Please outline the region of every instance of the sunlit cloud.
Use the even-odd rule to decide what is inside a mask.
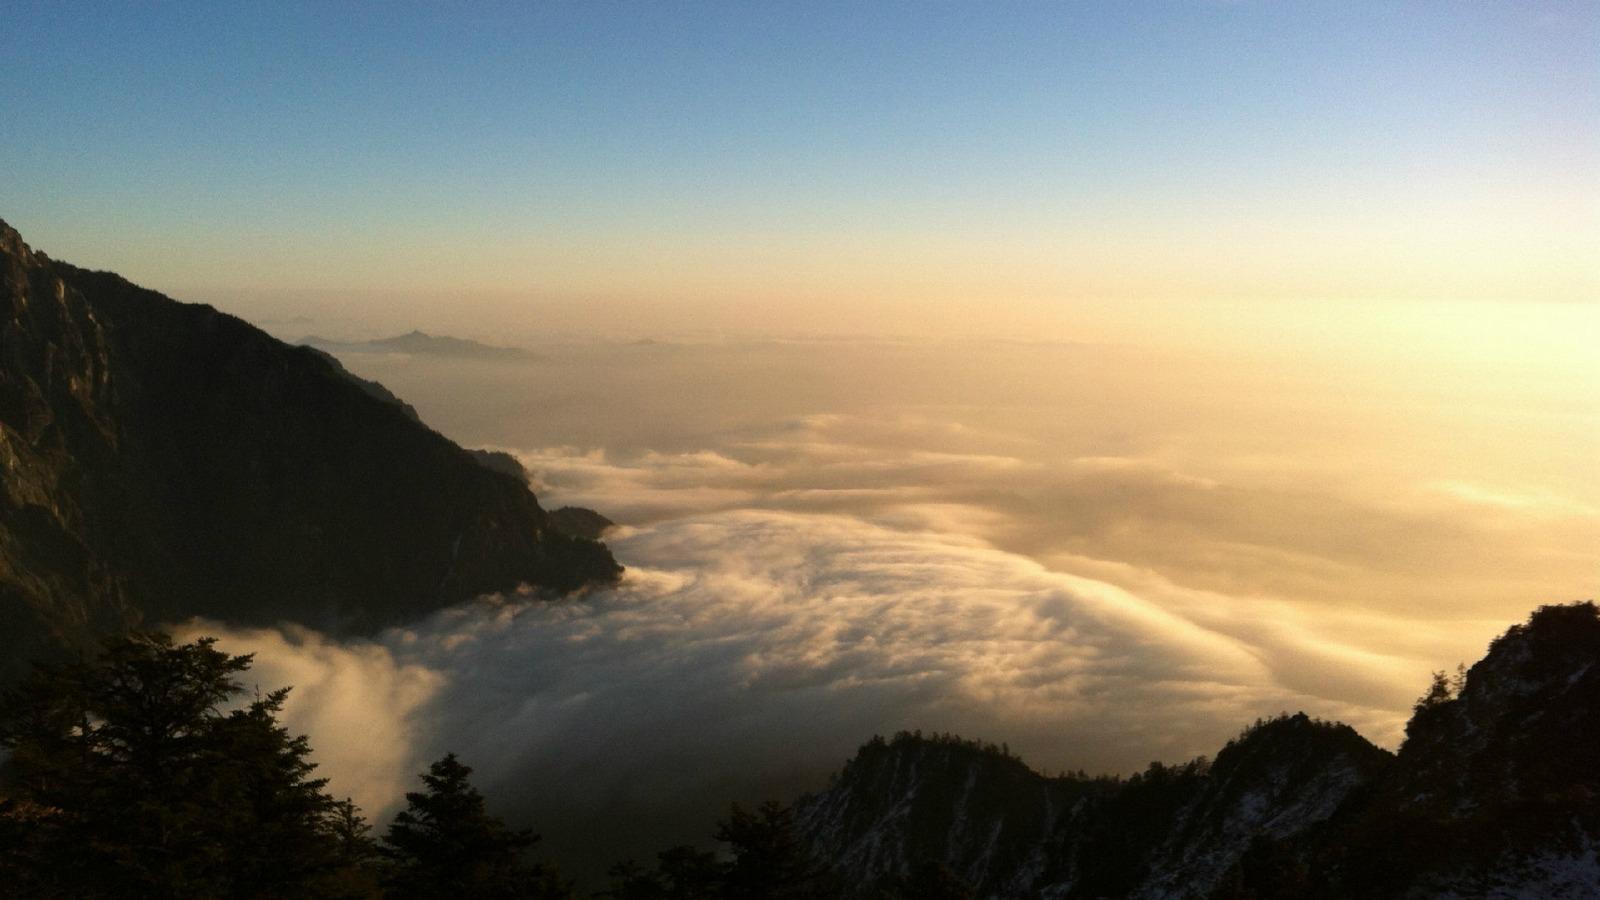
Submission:
[[[292,685],[285,721],[294,732],[311,734],[320,776],[332,776],[331,792],[340,797],[349,796],[370,813],[386,809],[400,798],[416,760],[416,743],[434,727],[429,719],[417,715],[440,697],[451,679],[447,673],[424,663],[402,660],[385,644],[368,641],[338,642],[310,629],[292,625],[275,628],[233,628],[196,619],[174,629],[182,640],[210,634],[225,637],[223,650],[255,655],[245,688],[264,692]]]
[[[798,418],[758,433],[732,435],[714,452],[613,454],[559,447],[519,453],[542,497],[604,509],[619,521],[643,524],[705,511],[755,508],[850,514],[880,523],[965,534],[1040,560],[1076,556],[1127,564],[1187,588],[1322,607],[1330,618],[1392,606],[1397,596],[1453,619],[1500,607],[1507,613],[1565,596],[1576,572],[1594,571],[1589,541],[1600,540],[1600,522],[1583,502],[1547,491],[1507,493],[1451,482],[1380,495],[1340,481],[1284,481],[1265,459],[1210,467],[1228,474],[1197,474],[1157,455],[1051,455],[1049,447],[1000,433],[992,441],[1014,453],[966,452],[987,443],[983,432],[913,417],[878,418],[835,414]]]
[[[1522,491],[1497,488],[1457,481],[1443,481],[1428,486],[1449,498],[1466,503],[1544,517],[1600,517],[1600,508],[1546,491]]]
[[[741,510],[683,518],[619,532],[612,545],[631,568],[622,586],[553,605],[509,596],[458,607],[371,640],[337,644],[301,629],[230,630],[211,623],[191,623],[187,633],[221,633],[226,648],[257,650],[256,680],[296,685],[286,712],[290,727],[308,732],[334,791],[354,794],[374,813],[387,809],[426,759],[451,749],[464,755],[505,803],[536,825],[563,822],[561,842],[602,832],[613,815],[669,820],[631,835],[630,853],[701,834],[728,800],[786,797],[817,786],[865,737],[902,728],[960,732],[1006,742],[1039,766],[1125,772],[1150,758],[1183,759],[1214,750],[1244,722],[1285,709],[1305,709],[1375,727],[1392,711],[1339,698],[1311,676],[1284,677],[1283,654],[1296,655],[1302,672],[1348,664],[1307,634],[1279,633],[1259,646],[1202,625],[1111,583],[1051,571],[1034,561],[949,532],[908,530],[830,514]]]

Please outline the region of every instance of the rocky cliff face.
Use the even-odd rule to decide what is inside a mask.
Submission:
[[[910,877],[919,864],[934,860],[968,883],[1000,896],[1024,895],[1039,879],[1052,838],[1064,829],[1081,828],[1086,809],[1110,787],[1109,782],[1043,777],[1015,758],[995,748],[953,738],[900,734],[890,741],[875,737],[845,766],[830,789],[802,800],[797,807],[797,825],[808,837],[817,856],[867,893],[876,885]]]
[[[1152,768],[1130,779],[1045,778],[1008,755],[972,742],[907,735],[867,744],[827,790],[799,801],[797,820],[817,855],[865,897],[931,863],[944,866],[988,898],[1093,898],[1600,897],[1600,610],[1587,603],[1543,608],[1499,639],[1456,689],[1437,690],[1420,704],[1398,756],[1373,746],[1348,727],[1295,715],[1259,722],[1221,750],[1214,761]]]
[[[468,453],[342,373],[323,353],[281,343],[246,323],[205,306],[179,303],[108,273],[84,271],[30,250],[15,231],[0,221],[0,574],[0,632],[8,636],[0,670],[40,650],[83,645],[105,629],[201,615],[247,624],[288,620],[344,632],[406,621],[451,602],[524,584],[558,593],[615,579],[620,570],[603,545],[557,532],[523,481],[478,465]]]
[[[1431,691],[1419,703],[1394,767],[1360,803],[1350,804],[1320,828],[1298,839],[1267,842],[1233,876],[1237,889],[1223,896],[1388,897],[1600,897],[1600,611],[1591,603],[1544,607],[1496,640],[1458,686]]]
[[[941,864],[987,897],[1204,897],[1259,835],[1295,835],[1328,818],[1353,791],[1372,780],[1392,759],[1344,726],[1316,722],[1300,714],[1260,723],[1223,750],[1213,766],[1201,759],[1181,766],[1154,766],[1129,780],[1041,776],[1013,757],[973,742],[906,735],[865,745],[828,790],[800,801],[798,820],[819,858],[843,872],[846,882],[870,887],[905,878],[929,860]]]
[[[128,553],[142,538],[122,521],[96,513],[102,496],[109,505],[126,492],[105,475],[116,465],[124,441],[112,414],[117,386],[111,371],[111,343],[105,318],[56,275],[50,259],[30,251],[16,232],[0,222],[0,468],[0,628],[13,661],[45,650],[59,642],[79,642],[87,635],[137,617],[126,572],[106,557]],[[93,543],[102,539],[116,545],[111,554],[102,553]]]
[[[1359,790],[1375,783],[1389,772],[1394,757],[1365,740],[1347,725],[1314,721],[1302,713],[1261,722],[1221,750],[1189,800],[1169,822],[1164,835],[1143,862],[1138,888],[1130,895],[1145,898],[1208,896],[1257,840],[1290,840],[1328,820]]]

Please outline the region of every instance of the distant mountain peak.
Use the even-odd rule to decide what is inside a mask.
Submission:
[[[10,255],[18,257],[28,256],[32,253],[18,231],[4,220],[0,218],[0,248]]]
[[[361,341],[341,341],[313,335],[302,338],[298,343],[333,353],[394,353],[445,358],[508,362],[538,360],[537,355],[523,348],[492,345],[469,339],[429,334],[419,329],[414,329],[406,333],[386,338]]]

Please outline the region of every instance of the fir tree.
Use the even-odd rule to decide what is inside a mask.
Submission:
[[[524,863],[524,854],[538,839],[528,831],[514,831],[485,811],[484,797],[468,782],[472,770],[451,753],[431,765],[429,771],[421,776],[428,790],[407,793],[408,807],[397,814],[384,839],[383,855],[393,864],[385,880],[386,896],[402,900],[534,898],[541,900],[571,897],[571,891],[551,868]]]
[[[656,869],[647,871],[632,861],[620,863],[610,870],[612,881],[609,889],[599,895],[617,900],[716,900],[723,896],[724,867],[714,854],[686,846],[677,846],[658,853]]]
[[[720,824],[716,838],[728,845],[734,856],[726,871],[723,896],[728,900],[789,900],[832,896],[825,890],[823,870],[808,855],[796,830],[791,808],[769,800],[752,812],[733,803],[729,819]]]
[[[0,806],[0,873],[8,896],[160,897],[325,895],[343,865],[329,817],[336,805],[312,774],[305,737],[292,736],[275,721],[289,689],[277,690],[229,712],[223,708],[243,691],[235,677],[249,668],[251,657],[224,655],[209,638],[178,646],[163,634],[132,634],[109,639],[99,660],[36,669],[29,679],[0,698],[0,745],[11,752],[6,800]]]

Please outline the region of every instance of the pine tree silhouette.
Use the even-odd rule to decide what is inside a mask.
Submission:
[[[392,866],[385,879],[386,896],[402,900],[526,898],[570,898],[571,891],[551,868],[524,863],[525,852],[539,840],[530,831],[515,831],[485,811],[484,798],[468,781],[472,770],[451,753],[433,763],[421,777],[428,790],[407,793],[408,807],[397,814],[385,835],[383,853]]]
[[[178,646],[161,634],[131,634],[108,639],[98,660],[40,668],[0,699],[0,746],[10,751],[7,797],[0,805],[0,884],[6,897],[66,897],[337,896],[353,862],[344,855],[334,826],[336,804],[312,773],[307,739],[291,735],[276,722],[289,689],[275,690],[229,712],[223,708],[244,692],[236,677],[250,668],[251,657],[224,655],[209,638]]]

